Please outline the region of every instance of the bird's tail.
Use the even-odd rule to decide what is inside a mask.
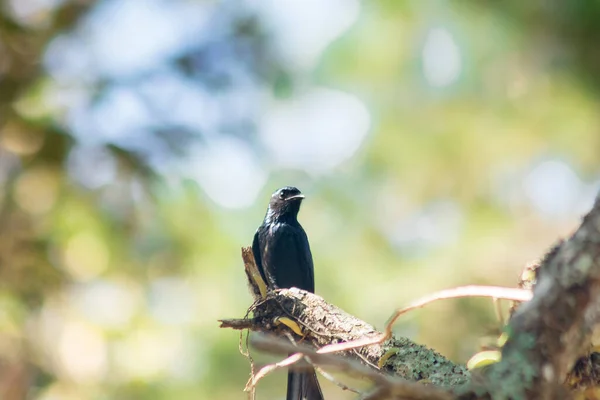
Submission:
[[[314,369],[298,371],[289,371],[288,374],[287,393],[286,400],[324,400],[323,395]]]

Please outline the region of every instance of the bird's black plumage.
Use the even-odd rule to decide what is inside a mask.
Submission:
[[[307,235],[297,219],[301,203],[304,197],[296,187],[284,187],[275,192],[272,196],[264,220],[255,233],[252,249],[258,269],[264,281],[270,289],[296,287],[307,291],[314,292],[314,267]],[[301,372],[289,371],[288,376],[287,400],[321,400],[323,396],[314,370]]]

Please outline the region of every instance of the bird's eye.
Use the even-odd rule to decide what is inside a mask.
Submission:
[[[285,194],[283,191],[279,193],[279,197],[280,199],[284,199],[285,198]]]

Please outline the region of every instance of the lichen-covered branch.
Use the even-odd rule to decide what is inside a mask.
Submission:
[[[248,329],[264,332],[299,332],[281,323],[286,318],[297,323],[301,327],[304,344],[309,344],[316,349],[312,355],[316,360],[325,346],[373,338],[365,341],[370,345],[349,347],[345,345],[343,356],[357,360],[376,374],[388,373],[410,381],[425,381],[443,389],[460,399],[568,399],[573,385],[565,385],[565,378],[575,376],[573,368],[580,357],[589,351],[592,331],[600,320],[600,198],[593,208],[584,218],[579,228],[568,240],[562,241],[549,252],[531,272],[535,276],[532,299],[519,305],[514,311],[506,329],[508,339],[502,350],[502,360],[471,376],[464,367],[453,363],[434,351],[404,338],[391,338],[376,330],[370,325],[348,314],[314,294],[293,288],[262,293],[256,273],[247,272],[252,292],[256,301],[251,309],[254,317],[240,320],[223,320],[221,326],[237,329]],[[376,398],[387,399],[396,398],[382,388],[383,392],[377,394],[378,387],[373,388]],[[244,261],[247,269],[255,264],[250,251],[245,250]],[[595,357],[588,357],[591,364]]]
[[[249,329],[265,332],[293,332],[285,325],[277,322],[280,318],[285,317],[297,322],[302,328],[304,336],[303,343],[310,343],[317,349],[333,343],[349,342],[360,338],[382,336],[380,332],[365,322],[328,303],[320,296],[295,288],[269,292],[266,297],[255,304],[253,311],[254,317],[249,319],[235,320],[223,320],[221,326],[237,329]],[[447,387],[459,385],[468,381],[469,374],[465,367],[453,363],[443,356],[424,346],[415,343],[405,338],[393,338],[383,343],[354,349],[344,354],[354,358],[378,370],[381,364],[381,371],[388,372],[411,381],[426,380],[432,384]]]
[[[565,378],[579,356],[586,352],[590,342],[591,331],[596,321],[598,296],[600,288],[600,199],[597,199],[593,209],[586,215],[577,231],[567,240],[559,244],[548,253],[537,270],[537,277],[532,300],[521,305],[514,313],[507,328],[509,338],[502,351],[502,361],[488,369],[484,384],[491,395],[495,398],[528,399],[541,399],[566,398]]]

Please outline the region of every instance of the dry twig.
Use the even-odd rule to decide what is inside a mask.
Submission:
[[[389,400],[397,398],[417,400],[421,399],[438,400],[449,400],[453,396],[447,392],[434,387],[412,382],[382,373],[372,368],[350,359],[336,355],[321,353],[307,346],[290,344],[286,341],[276,337],[268,337],[263,334],[251,339],[251,345],[261,351],[279,354],[297,352],[278,364],[274,369],[292,365],[305,357],[309,358],[311,364],[333,368],[352,376],[367,378],[375,384],[379,391],[386,391]]]
[[[491,286],[479,286],[471,285],[443,290],[423,297],[415,301],[408,306],[404,308],[396,310],[388,320],[385,326],[384,332],[380,335],[368,338],[361,338],[351,342],[331,344],[320,349],[319,352],[324,353],[340,352],[371,345],[380,344],[392,337],[392,327],[400,316],[415,309],[421,308],[433,302],[445,299],[471,297],[488,297],[496,299],[505,299],[519,301],[529,301],[532,296],[531,290],[519,289]]]

